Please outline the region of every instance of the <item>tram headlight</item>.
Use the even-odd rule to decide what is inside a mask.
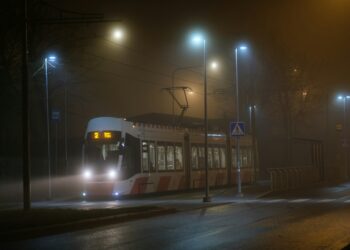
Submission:
[[[117,175],[117,174],[116,170],[112,169],[111,168],[108,172],[108,178],[111,179],[115,179]]]
[[[83,175],[84,179],[89,180],[87,179],[91,179],[92,175],[92,171],[88,169],[87,169],[83,171]]]

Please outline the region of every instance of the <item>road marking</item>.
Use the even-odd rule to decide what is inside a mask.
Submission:
[[[334,199],[318,199],[320,200],[315,200],[319,203],[328,203],[333,202],[336,200]]]
[[[293,199],[295,200],[291,200],[287,202],[294,203],[300,203],[305,202],[311,200],[309,199]]]

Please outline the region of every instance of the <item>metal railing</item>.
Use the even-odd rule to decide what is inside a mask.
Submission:
[[[275,168],[271,168],[268,170],[270,174],[270,187],[271,191],[275,192],[284,191],[310,186],[315,183],[320,181],[319,169],[315,167],[309,166],[302,167],[297,167]]]

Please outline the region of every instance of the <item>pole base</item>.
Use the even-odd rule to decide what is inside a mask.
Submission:
[[[236,194],[236,197],[240,198],[244,197],[243,193],[241,192],[240,192]]]
[[[211,197],[207,196],[208,197],[203,197],[203,202],[211,202]]]

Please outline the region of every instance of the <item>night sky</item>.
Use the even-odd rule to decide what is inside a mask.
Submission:
[[[76,51],[65,58],[64,71],[70,71],[68,79],[74,78],[72,90],[75,94],[83,96],[88,100],[88,104],[71,103],[76,112],[84,112],[86,118],[102,115],[129,116],[153,112],[162,113],[172,113],[172,102],[170,97],[162,88],[171,87],[171,74],[176,68],[192,65],[200,65],[202,61],[202,52],[200,48],[195,48],[188,43],[190,31],[200,30],[206,33],[208,46],[208,60],[217,59],[221,68],[216,72],[209,72],[209,117],[218,119],[224,115],[233,116],[233,48],[243,41],[249,45],[249,53],[240,59],[242,70],[241,83],[249,85],[251,80],[260,87],[268,84],[266,75],[275,74],[272,69],[284,64],[299,68],[309,72],[313,80],[332,87],[334,91],[345,89],[350,81],[348,71],[350,61],[349,45],[350,3],[344,0],[294,1],[115,1],[100,0],[102,1],[73,1],[50,1],[50,3],[62,8],[84,12],[104,13],[106,18],[117,18],[123,21],[117,24],[95,24],[82,27],[83,32],[91,32],[91,38],[84,41]],[[194,68],[190,71],[183,70],[177,73],[176,86],[190,86],[195,92],[189,98],[190,107],[186,116],[203,117],[203,90],[201,68]],[[120,26],[126,31],[125,41],[114,43],[110,37],[111,28]],[[175,113],[179,113],[180,109],[175,109]],[[178,94],[181,101],[182,95]]]

